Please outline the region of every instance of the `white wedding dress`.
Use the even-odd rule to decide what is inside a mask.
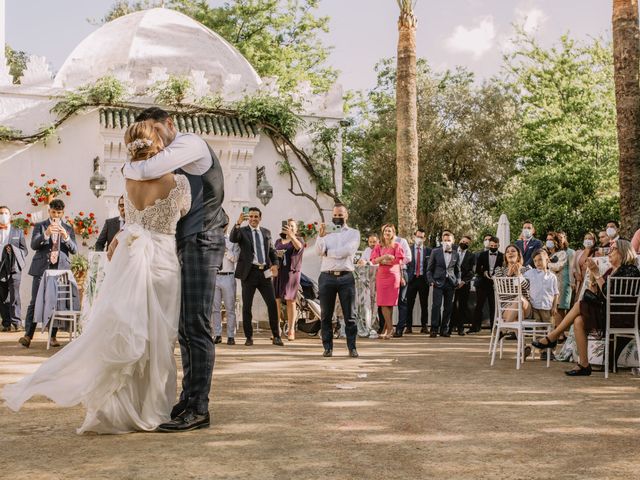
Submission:
[[[11,409],[17,410],[33,395],[43,395],[63,406],[84,405],[87,415],[77,432],[117,433],[154,430],[158,425],[169,420],[170,411],[176,400],[176,366],[174,358],[174,348],[177,335],[180,306],[180,267],[176,252],[175,231],[177,222],[190,208],[191,199],[188,179],[176,174],[176,184],[167,197],[140,211],[135,209],[129,200],[125,199],[126,227],[118,236],[118,246],[105,272],[104,280],[88,315],[86,325],[79,337],[42,364],[37,371],[17,383],[4,388],[2,396]]]

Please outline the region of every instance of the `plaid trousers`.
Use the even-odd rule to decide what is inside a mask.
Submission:
[[[208,411],[209,394],[215,358],[215,349],[211,333],[211,316],[216,276],[222,262],[225,246],[222,229],[200,232],[177,241],[178,255],[182,268],[182,297],[178,336],[181,352],[183,371],[182,391],[179,400],[186,403],[187,408],[191,408],[202,414]]]

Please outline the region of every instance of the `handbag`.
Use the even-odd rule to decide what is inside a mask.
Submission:
[[[597,317],[596,319],[597,329],[604,332],[606,320],[606,302],[603,296],[595,293],[592,290],[586,289],[583,296],[583,301],[592,307],[596,312]]]

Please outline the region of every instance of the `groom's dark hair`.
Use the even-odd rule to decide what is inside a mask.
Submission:
[[[151,119],[157,122],[164,122],[171,115],[166,111],[158,107],[151,107],[144,110],[137,115],[135,119],[136,122],[146,121]]]

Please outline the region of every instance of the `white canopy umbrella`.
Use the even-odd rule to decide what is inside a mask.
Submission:
[[[496,236],[500,240],[500,244],[499,251],[503,253],[508,245],[510,244],[510,224],[506,214],[502,214],[499,219],[498,224]]]

